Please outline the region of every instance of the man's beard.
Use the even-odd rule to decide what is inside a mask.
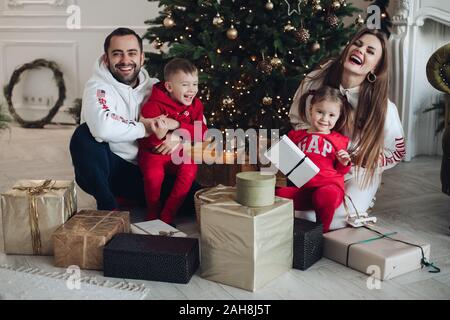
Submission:
[[[124,64],[117,64],[114,66],[114,70],[111,66],[109,69],[114,78],[119,82],[127,85],[131,85],[135,82],[139,75],[140,69],[140,65],[139,67],[134,63],[126,65]],[[134,73],[130,75],[125,77],[120,74],[118,70],[121,67],[126,67],[128,66],[132,66],[130,67],[134,68]]]

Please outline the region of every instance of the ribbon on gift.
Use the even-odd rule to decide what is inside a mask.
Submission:
[[[373,232],[374,232],[380,236],[372,238],[367,239],[352,243],[347,246],[346,265],[349,268],[349,260],[350,250],[351,246],[358,244],[366,243],[381,239],[386,238],[393,241],[399,242],[419,248],[421,251],[422,258],[421,259],[421,264],[422,268],[425,267],[430,267],[434,269],[428,271],[431,273],[439,273],[440,269],[432,263],[426,260],[425,255],[423,249],[420,245],[415,244],[405,241],[393,238],[390,236],[397,234],[397,232],[386,233],[384,234],[367,226],[362,227]]]
[[[106,215],[101,218],[95,225],[85,232],[83,232],[83,250],[82,263],[81,268],[85,268],[86,266],[87,244],[87,237],[88,237],[90,232],[91,232],[104,221],[108,218],[117,219],[121,221],[123,225],[123,229],[125,233],[126,229],[125,228],[126,224],[123,218],[124,217],[111,216],[114,212],[113,210]],[[94,218],[92,217],[98,218],[98,216],[92,215],[77,215],[78,218]],[[103,242],[101,245],[105,246],[106,242],[106,237],[103,237]]]
[[[31,233],[33,252],[36,255],[40,255],[42,246],[39,225],[39,213],[37,208],[37,204],[36,197],[37,196],[50,191],[51,190],[59,190],[68,188],[66,187],[55,187],[56,182],[50,179],[46,179],[41,185],[30,187],[13,187],[13,189],[26,192],[28,197],[29,209],[29,220]],[[65,201],[67,209],[69,207],[69,214],[72,213],[72,201],[66,197]]]
[[[288,176],[297,168],[308,158],[306,155],[290,170],[286,175],[287,176]]]

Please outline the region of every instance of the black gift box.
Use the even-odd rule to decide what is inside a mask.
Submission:
[[[132,234],[121,233],[116,235],[104,248],[104,276],[109,277],[147,280],[156,281],[178,283],[188,283],[199,266],[199,246],[198,239],[193,238]]]
[[[323,224],[309,221],[303,219],[295,218],[294,221],[294,233],[293,264],[293,268],[302,270],[306,270],[316,262],[321,259],[323,252]]]

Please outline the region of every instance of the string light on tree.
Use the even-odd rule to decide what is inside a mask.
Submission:
[[[357,25],[362,25],[364,24],[364,20],[361,15],[358,15],[357,20],[356,18],[355,22]]]
[[[291,21],[288,21],[287,25],[285,25],[283,29],[285,33],[286,32],[290,32],[295,30],[295,28],[291,23]]]
[[[332,8],[335,10],[337,10],[341,7],[341,3],[338,1],[334,1],[332,4]]]
[[[218,12],[217,14],[213,19],[213,25],[217,27],[219,27],[223,25],[224,21],[223,17],[220,16]]]

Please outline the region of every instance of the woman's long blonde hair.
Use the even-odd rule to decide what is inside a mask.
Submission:
[[[355,34],[349,43],[338,57],[331,60],[329,67],[321,70],[311,79],[318,79],[323,78],[323,85],[327,85],[335,88],[339,88],[342,78],[344,63],[351,45],[364,35],[369,34],[376,36],[380,41],[382,48],[382,55],[378,64],[374,72],[376,76],[376,81],[370,83],[366,78],[360,85],[358,104],[353,119],[353,129],[351,135],[353,142],[353,147],[350,151],[352,155],[352,160],[355,166],[365,168],[367,172],[362,181],[363,185],[366,186],[373,180],[379,161],[380,156],[383,152],[384,138],[384,133],[383,133],[388,103],[388,96],[389,76],[388,72],[389,56],[386,37],[382,32],[375,29],[364,28]],[[300,102],[305,104],[306,100],[302,95]],[[304,95],[309,95],[307,91]]]

